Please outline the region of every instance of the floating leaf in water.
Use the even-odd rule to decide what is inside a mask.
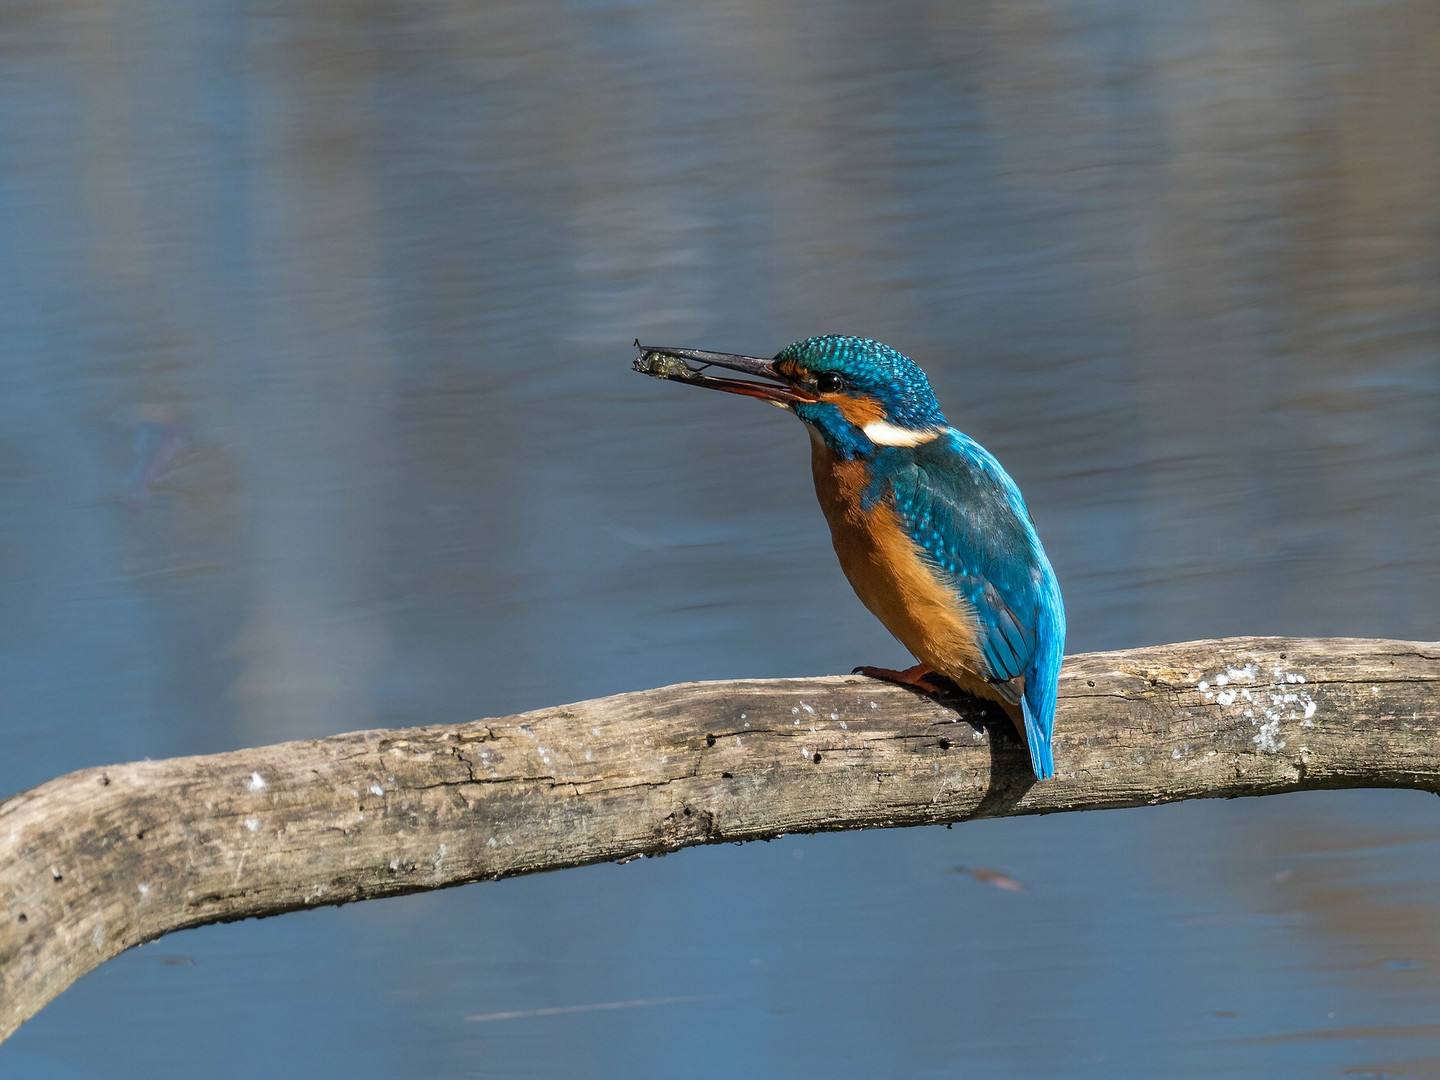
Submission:
[[[977,867],[956,866],[951,868],[950,872],[960,874],[966,874],[981,882],[1009,891],[1022,891],[1026,886],[1000,871],[992,869]]]

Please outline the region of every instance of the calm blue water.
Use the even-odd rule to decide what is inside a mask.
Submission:
[[[214,751],[366,727],[463,720],[689,679],[813,674],[908,661],[845,586],[810,489],[804,433],[776,411],[633,376],[630,339],[764,353],[816,332],[863,332],[910,352],[928,368],[950,418],[997,453],[1024,489],[1066,592],[1073,652],[1240,633],[1440,638],[1440,68],[1440,15],[1432,2],[742,4],[618,2],[268,6],[123,0],[0,7],[0,792],[100,762]],[[1440,806],[1420,794],[1353,791],[731,846],[183,933],[127,954],[80,981],[0,1050],[0,1075],[23,1077],[1429,1077],[1440,1071]]]

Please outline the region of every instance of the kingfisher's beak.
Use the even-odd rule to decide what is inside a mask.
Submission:
[[[768,359],[700,350],[640,345],[637,340],[636,346],[643,353],[633,364],[634,370],[653,376],[762,399],[784,407],[799,403],[809,403],[818,400],[815,396],[793,382],[777,370],[773,360]],[[713,376],[705,372],[709,367],[720,367],[766,381],[752,381]]]

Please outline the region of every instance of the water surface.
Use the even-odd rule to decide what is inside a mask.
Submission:
[[[628,372],[631,338],[766,354],[815,332],[863,332],[922,361],[952,421],[991,447],[1023,487],[1066,592],[1073,652],[1242,633],[1440,638],[1440,209],[1440,16],[1425,2],[798,4],[612,2],[283,6],[84,1],[0,9],[0,633],[0,790],[11,792],[83,765],[226,749],[372,726],[463,720],[689,679],[817,674],[907,659],[847,590],[812,498],[803,432],[773,410],[641,379]],[[1440,819],[1430,796],[1355,791],[814,838],[712,849],[172,935],[84,978],[0,1050],[0,1072],[30,1077],[257,1076],[1432,1076],[1440,1065]]]

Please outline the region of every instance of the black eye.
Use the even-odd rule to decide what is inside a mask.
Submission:
[[[846,382],[842,375],[832,372],[822,372],[816,376],[816,388],[823,393],[836,393],[846,388]]]

